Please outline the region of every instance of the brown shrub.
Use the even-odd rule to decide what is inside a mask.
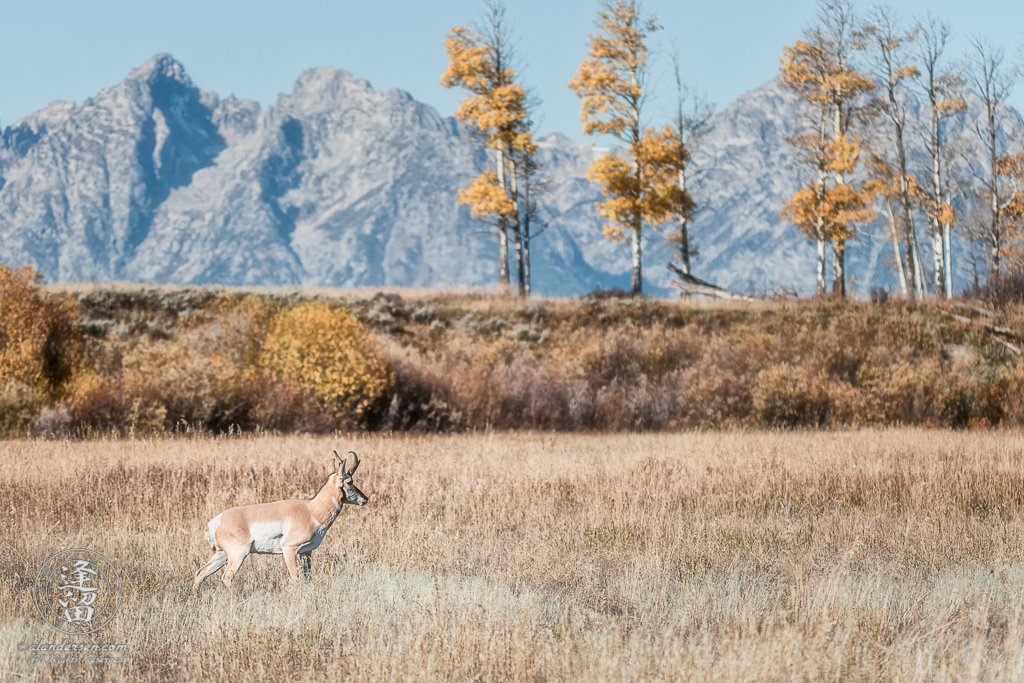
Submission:
[[[824,426],[828,423],[830,402],[827,387],[827,376],[821,371],[806,366],[794,367],[785,362],[765,369],[758,373],[751,394],[753,408],[758,420],[764,425],[769,427]]]
[[[14,270],[0,265],[0,382],[14,380],[20,384],[51,395],[56,395],[74,372],[80,357],[79,337],[73,326],[73,307],[66,298],[45,295],[41,288],[41,276],[28,266]]]

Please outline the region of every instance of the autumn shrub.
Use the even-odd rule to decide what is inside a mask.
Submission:
[[[257,373],[248,373],[241,376],[224,405],[215,408],[215,412],[208,416],[206,426],[213,431],[227,431],[234,428],[249,430],[262,430],[320,434],[355,426],[329,406],[325,406],[314,396],[300,389],[296,384]]]
[[[1024,362],[1018,362],[1017,366],[1006,373],[1002,380],[1002,393],[999,404],[999,411],[1005,423],[1014,426],[1024,426]]]
[[[720,367],[711,362],[703,361],[682,371],[676,377],[679,426],[686,428],[700,428],[704,429],[736,426],[744,423],[751,412],[750,386],[743,377],[737,376],[732,369]]]
[[[177,425],[190,426],[201,424],[219,401],[224,389],[219,372],[224,366],[218,364],[215,356],[200,353],[195,349],[178,342],[143,339],[124,355],[122,363],[122,382],[124,392],[130,404],[142,406],[159,406],[163,408],[167,428],[172,428]]]
[[[897,357],[887,364],[869,364],[860,371],[860,384],[872,395],[885,422],[891,424],[927,424],[931,418],[928,400],[938,382],[943,371],[941,361],[936,358]]]
[[[0,385],[0,438],[23,436],[27,434],[34,420],[44,404],[42,395],[32,387],[14,379],[10,379]]]
[[[41,288],[41,276],[28,266],[14,270],[0,265],[0,385],[11,381],[49,395],[56,395],[72,375],[79,359],[79,338],[74,326],[74,307],[67,299],[46,295]]]
[[[393,379],[384,399],[375,403],[367,414],[367,425],[374,429],[385,431],[426,432],[444,432],[460,430],[463,426],[462,415],[449,401],[450,387],[447,380],[451,378],[442,367],[426,358],[414,349],[404,348],[393,342],[386,345],[386,352]]]
[[[108,433],[120,431],[126,424],[127,408],[120,378],[102,375],[94,372],[87,372],[79,376],[66,393],[65,400],[74,416],[75,425],[80,433]]]
[[[861,426],[884,423],[886,420],[879,407],[878,402],[872,394],[862,388],[851,384],[843,380],[830,379],[825,387],[828,405],[828,420],[830,425],[841,426]]]
[[[271,376],[290,383],[319,400],[324,406],[334,410],[338,415],[360,416],[385,394],[392,380],[380,343],[350,312],[338,306],[323,302],[307,302],[282,311],[274,318],[260,354],[260,365]]]
[[[341,429],[401,431],[457,431],[478,429],[595,430],[711,429],[751,426],[808,427],[915,424],[961,427],[1024,424],[1024,373],[1015,359],[985,331],[958,325],[923,306],[896,300],[883,306],[827,301],[708,307],[638,298],[529,303],[488,296],[435,297],[411,306],[396,295],[351,298],[339,303],[298,293],[230,294],[193,290],[95,293],[78,297],[78,317],[59,354],[10,352],[5,363],[22,375],[0,374],[0,406],[6,406],[2,429],[19,433],[146,433],[186,428],[217,432],[240,429],[323,433]],[[30,272],[5,280],[20,287],[23,310],[65,306],[69,300],[43,296]],[[13,320],[45,320],[22,312],[4,299],[4,315]],[[28,325],[20,338],[44,339],[47,328]],[[74,372],[43,371],[52,356]],[[5,349],[50,347],[7,344]],[[62,377],[33,384],[32,377]],[[1006,326],[1019,326],[1007,312]]]
[[[752,392],[752,405],[759,421],[767,426],[780,427],[809,426],[825,426],[829,416],[829,398],[826,388],[826,379],[820,370],[804,366],[794,367],[785,362],[766,368],[757,374]]]

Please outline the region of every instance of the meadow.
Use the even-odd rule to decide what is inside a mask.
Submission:
[[[7,680],[721,680],[1020,680],[1024,673],[1024,434],[1015,430],[940,431],[917,428],[869,428],[850,431],[742,431],[595,435],[485,432],[451,435],[242,436],[75,440],[45,439],[0,441],[0,678]],[[346,508],[313,557],[312,579],[291,588],[281,556],[250,556],[229,593],[214,575],[193,595],[192,574],[209,556],[202,535],[207,520],[228,506],[313,495],[323,481],[332,448],[357,450],[364,459],[355,481],[370,498],[368,506]],[[80,641],[128,643],[125,664],[37,664],[17,644],[62,639],[39,618],[30,595],[35,574],[48,555],[73,546],[102,552],[120,572],[124,597],[118,614],[105,629]]]

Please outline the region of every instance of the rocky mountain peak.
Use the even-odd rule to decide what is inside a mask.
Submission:
[[[324,67],[307,70],[271,107],[199,89],[175,58],[162,53],[131,72],[125,80],[77,106],[57,101],[6,129],[0,141],[0,264],[36,266],[49,281],[130,281],[150,283],[341,286],[484,286],[497,281],[496,238],[490,225],[473,219],[456,195],[491,159],[456,120],[398,90],[380,92],[347,71]],[[701,208],[690,229],[701,252],[694,273],[735,290],[786,288],[806,293],[814,289],[813,248],[800,232],[780,219],[778,209],[803,180],[788,140],[801,121],[797,99],[776,79],[744,94],[715,117],[693,156],[692,191]],[[560,297],[629,284],[629,247],[604,238],[597,206],[602,191],[585,177],[594,158],[609,151],[553,134],[538,140],[546,181],[535,226],[532,268],[536,292]],[[848,248],[849,271],[861,293],[873,286],[892,286],[885,224],[866,226]],[[645,240],[645,291],[667,295],[669,250],[660,231],[647,230]]]

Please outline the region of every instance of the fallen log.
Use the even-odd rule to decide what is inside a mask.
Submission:
[[[689,294],[695,294],[731,300],[748,301],[756,301],[753,298],[731,292],[686,273],[674,264],[668,263],[668,268],[679,277],[679,280],[673,280],[669,285]]]
[[[971,310],[987,317],[995,319],[999,317],[998,313],[970,304],[964,302],[954,301],[950,302],[954,306]]]
[[[934,309],[941,315],[945,316],[963,324],[979,327],[994,333],[1009,336],[1017,340],[1021,339],[1018,335],[1008,328],[997,326],[939,309]],[[1022,350],[1011,342],[997,336],[992,338],[994,339],[1016,355],[1022,355]]]

